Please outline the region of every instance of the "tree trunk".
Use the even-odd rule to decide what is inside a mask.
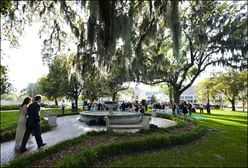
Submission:
[[[76,96],[74,98],[75,102],[76,112],[78,109],[78,96]]]
[[[174,102],[178,105],[180,101],[180,95],[182,94],[179,93],[179,89],[175,87],[173,87],[173,92],[174,96],[173,94],[174,98]]]
[[[235,108],[235,100],[233,100],[235,99],[231,100],[232,107],[232,111],[236,111]]]
[[[55,106],[58,106],[58,102],[56,97],[55,100]]]
[[[78,104],[78,97],[76,97],[74,98],[75,102],[75,105],[77,108]]]
[[[245,111],[245,106],[248,105],[248,104],[244,98],[242,101],[243,111]]]
[[[116,93],[113,93],[112,97],[112,101],[115,101],[116,97]]]
[[[172,103],[172,93],[173,95],[172,91],[170,91],[169,96],[169,102]]]
[[[169,102],[172,103],[174,102],[172,102],[173,96],[173,90],[174,90],[172,86],[169,84],[168,83],[169,96]]]

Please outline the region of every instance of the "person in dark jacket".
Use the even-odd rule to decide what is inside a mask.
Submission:
[[[21,149],[20,147],[20,152],[22,153],[26,151],[27,151],[26,145],[29,137],[32,132],[34,132],[35,137],[38,148],[47,144],[45,142],[44,144],[41,136],[40,121],[41,123],[40,116],[40,112],[41,96],[39,95],[38,94],[35,98],[35,102],[34,102],[31,104],[29,106],[27,110],[28,118],[27,117],[26,129],[22,142]]]
[[[184,121],[187,121],[187,115],[188,113],[187,104],[185,100],[182,105],[182,112],[184,115]]]

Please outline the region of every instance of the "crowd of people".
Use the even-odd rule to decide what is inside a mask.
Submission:
[[[134,111],[144,113],[145,111],[145,105],[142,105],[142,102],[135,101],[135,102],[128,101],[124,101],[120,103],[117,103],[115,107],[114,106],[114,110],[120,109],[118,110],[122,111]],[[88,109],[91,111],[102,111],[109,110],[109,108],[105,103],[97,102],[99,103],[95,102],[88,102]]]
[[[179,104],[166,102],[156,102],[152,104],[152,109],[159,109],[172,110],[173,114],[179,115],[183,114],[187,115],[186,114],[192,115],[191,114],[196,112],[196,108],[194,104],[186,101],[180,101]],[[142,102],[134,101],[135,102],[128,101],[124,101],[120,103],[120,102],[114,107],[114,111],[115,110],[119,109],[121,111],[134,111],[144,113],[147,109],[147,104],[142,104]],[[88,109],[91,111],[102,111],[109,110],[107,105],[103,103],[97,102],[88,102]],[[200,113],[203,113],[204,106],[202,104],[199,105]]]
[[[171,109],[173,114],[178,115],[184,114],[184,120],[187,120],[187,116],[189,113],[190,117],[192,113],[196,113],[196,108],[195,104],[187,102],[188,101],[180,101],[179,104],[174,103],[162,102],[156,102],[152,104],[152,108],[155,109],[163,109],[167,110]],[[204,107],[204,105],[202,104],[199,105],[200,113],[203,113]],[[210,108],[208,104],[207,104],[205,108],[208,110]]]
[[[128,101],[128,102],[123,101],[120,107],[121,111],[134,111],[144,113],[145,111],[145,106],[147,106],[141,103],[143,102],[137,102],[139,101],[132,102]]]

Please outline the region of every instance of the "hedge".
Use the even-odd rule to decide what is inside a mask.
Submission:
[[[16,127],[12,128],[7,128],[9,129],[5,131],[1,131],[0,138],[0,142],[2,143],[10,140],[14,140],[15,138],[16,131]],[[44,132],[50,131],[51,129],[49,125],[47,120],[43,120],[41,126],[41,131]]]
[[[67,156],[64,160],[60,162],[56,165],[54,167],[94,167],[97,163],[98,162],[105,160],[109,160],[110,157],[129,153],[146,151],[154,149],[160,149],[173,146],[185,144],[194,140],[196,140],[205,134],[207,130],[204,126],[198,126],[192,130],[183,134],[175,135],[167,136],[169,135],[153,136],[145,139],[139,140],[129,140],[125,141],[102,144],[94,148],[88,148],[82,152],[78,154]]]
[[[0,105],[0,110],[19,110],[21,105],[19,104],[20,105],[12,104],[10,105]]]
[[[173,146],[184,144],[198,139],[202,136],[206,134],[207,130],[205,126],[198,126],[197,123],[195,128],[182,134],[176,135],[169,135],[151,136],[145,139],[135,140],[126,140],[124,141],[101,144],[95,147],[90,147],[79,153],[72,155],[67,156],[62,160],[58,160],[57,165],[53,165],[53,167],[91,167],[104,160],[107,160],[113,156],[131,153],[134,152],[141,152],[160,148],[160,149],[168,147]],[[103,134],[107,134],[115,136],[122,135],[122,134],[113,133],[111,132],[101,131],[99,132],[93,131],[82,135],[78,137],[63,141],[55,145],[48,148],[31,154],[27,157],[21,157],[11,161],[1,166],[4,167],[26,167],[30,165],[33,161],[41,159],[48,157],[52,154],[57,153],[62,150],[66,150],[70,146],[72,146],[85,140],[91,137],[96,137]],[[175,126],[166,129],[174,129],[185,126],[182,122]],[[153,130],[148,130],[142,133],[150,134],[148,133]],[[177,116],[174,120],[178,120]]]

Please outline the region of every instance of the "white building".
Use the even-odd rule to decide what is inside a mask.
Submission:
[[[198,99],[196,98],[198,97],[195,91],[195,86],[192,86],[190,87],[182,93],[180,97],[180,101],[187,101],[191,103],[197,103]]]
[[[121,99],[121,100],[128,101],[126,100],[130,101],[139,100],[137,101],[146,100],[150,100],[151,96],[153,95],[156,97],[157,101],[169,102],[169,98],[167,94],[166,96],[163,90],[162,90],[158,87],[153,87],[147,86],[149,87],[143,87],[145,86],[144,84],[140,86],[136,86],[134,89],[134,95],[133,95],[130,97],[124,97],[122,94]],[[183,100],[193,103],[197,103],[198,99],[198,97],[194,89],[195,89],[195,86],[190,86],[186,91],[181,94],[180,99],[180,100],[185,101]]]
[[[135,98],[139,100],[143,100],[142,99],[146,100],[150,100],[150,99],[152,96],[153,95],[156,97],[157,101],[169,101],[169,99],[167,95],[165,95],[163,90],[162,90],[158,87],[153,87],[149,89],[150,90],[144,88],[144,89],[141,87],[135,87]]]

